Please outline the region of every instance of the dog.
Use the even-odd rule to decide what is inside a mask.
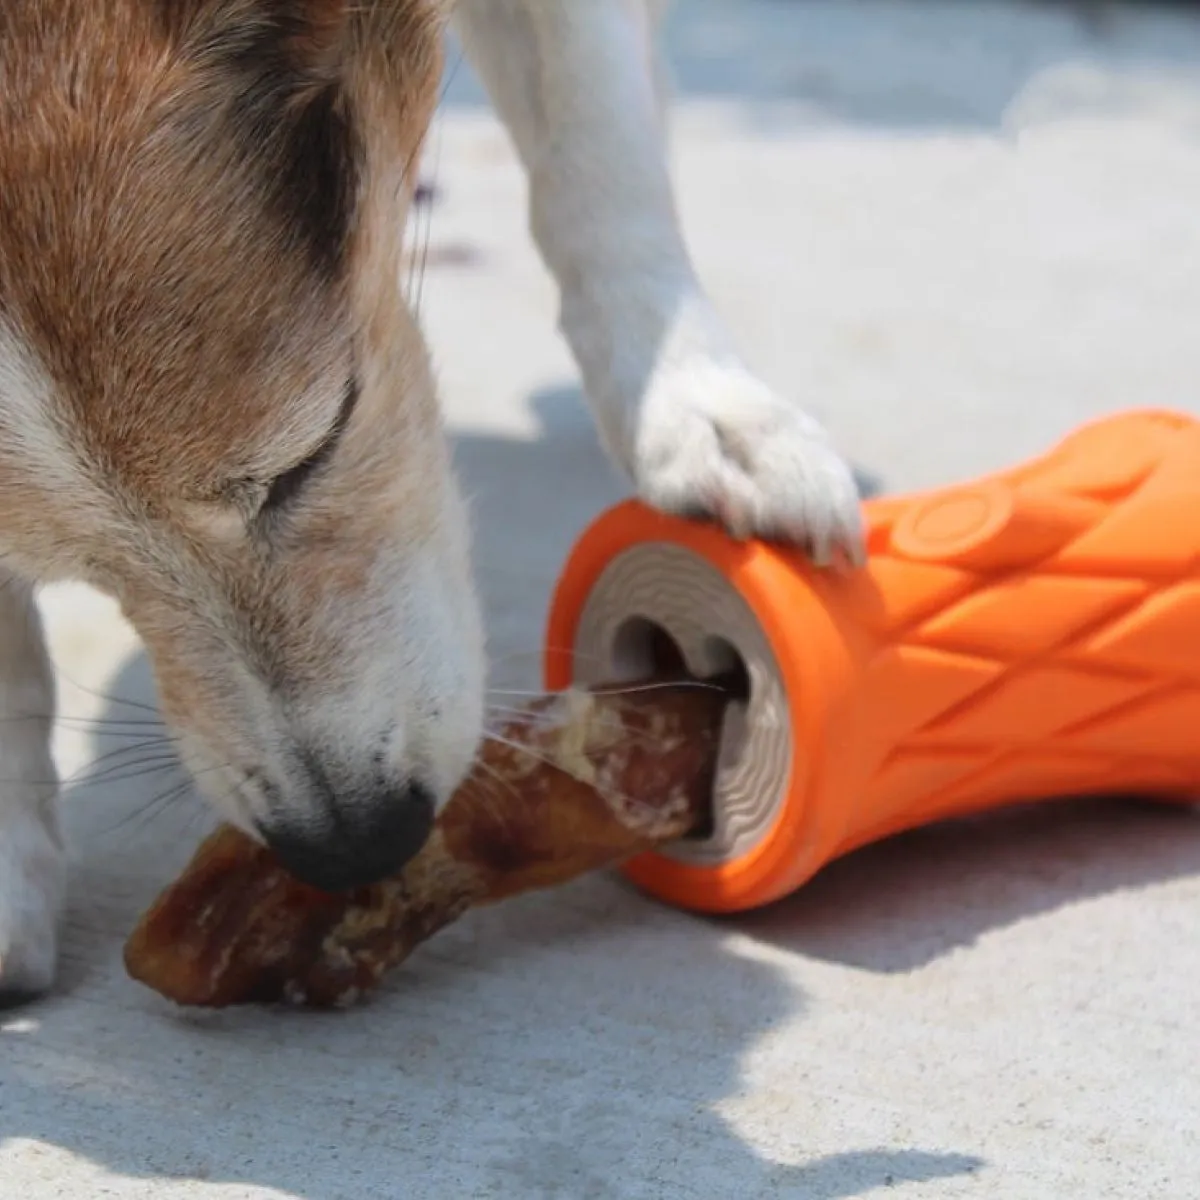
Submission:
[[[743,361],[697,277],[679,229],[664,153],[664,77],[657,50],[658,0],[7,0],[0,7],[0,906],[0,996],[12,1003],[52,987],[65,872],[50,741],[55,695],[33,588],[49,580],[79,579],[115,597],[148,648],[166,721],[183,762],[222,817],[265,841],[298,876],[328,890],[364,884],[395,870],[425,842],[435,814],[470,767],[482,730],[486,654],[470,567],[469,517],[450,466],[425,344],[404,294],[403,235],[423,141],[437,105],[446,36],[451,27],[490,94],[529,178],[531,234],[561,293],[560,318],[604,446],[649,504],[805,547],[817,563],[862,556],[859,500],[851,472],[812,417],[765,386]]]

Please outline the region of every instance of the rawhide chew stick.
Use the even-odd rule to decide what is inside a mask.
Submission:
[[[580,536],[561,574],[547,628],[546,687],[557,689],[641,667],[650,625],[672,640],[688,674],[704,677],[732,657],[744,668],[746,701],[730,711],[714,793],[711,833],[633,857],[622,869],[639,885],[663,901],[694,910],[728,913],[774,902],[853,848],[922,824],[1022,801],[1100,793],[1134,794],[1190,803],[1200,793],[1200,423],[1188,414],[1138,409],[1084,425],[1040,457],[959,485],[866,501],[868,560],[862,571],[821,571],[788,546],[734,541],[713,525],[669,517],[632,500],[607,511]]]
[[[337,896],[318,891],[291,877],[268,850],[231,827],[222,827],[203,844],[181,876],[160,895],[126,942],[125,963],[130,976],[181,1005],[215,1007],[273,1000],[314,1007],[348,1006],[370,991],[418,945],[471,908],[533,889],[549,888],[705,826],[727,692],[695,683],[569,691],[537,698],[484,743],[475,769],[439,817],[427,846],[393,879]]]

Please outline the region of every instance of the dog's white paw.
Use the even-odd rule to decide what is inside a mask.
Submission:
[[[44,993],[52,984],[56,973],[59,925],[65,899],[66,861],[54,813],[48,802],[43,808],[24,805],[4,812],[5,801],[0,798],[0,1008],[12,1006]]]
[[[799,407],[778,396],[739,364],[699,359],[660,371],[642,405],[631,467],[643,500],[674,514],[711,516],[736,537],[757,536],[803,546],[815,564],[825,566],[841,558],[858,565],[864,558],[864,534],[859,493],[851,469],[830,443],[822,427]]]

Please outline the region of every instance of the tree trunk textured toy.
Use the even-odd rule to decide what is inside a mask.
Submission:
[[[481,767],[440,819],[432,841],[396,880],[345,897],[327,897],[290,880],[265,851],[234,831],[220,831],[143,919],[126,947],[130,974],[185,1004],[221,1004],[279,998],[316,1005],[342,1004],[364,993],[417,944],[471,906],[619,862],[635,883],[668,903],[699,911],[734,912],[777,900],[850,849],[918,824],[1044,796],[1133,792],[1180,801],[1196,796],[1200,775],[1200,424],[1185,415],[1151,410],[1130,412],[1084,426],[1043,457],[967,484],[867,503],[869,558],[864,570],[844,574],[814,570],[799,554],[760,542],[737,543],[709,525],[672,518],[627,501],[601,516],[579,539],[559,581],[547,626],[546,696],[482,752]],[[721,678],[722,687],[613,688],[682,667],[693,678]]]
[[[740,660],[749,684],[747,702],[726,714],[710,837],[681,842],[630,860],[628,877],[665,902],[700,911],[731,912],[774,901],[801,885],[826,863],[856,847],[925,822],[1041,797],[1111,792],[1190,800],[1200,787],[1200,424],[1186,414],[1137,409],[1083,426],[1043,457],[962,485],[867,502],[869,562],[863,571],[841,576],[812,569],[799,555],[764,543],[735,543],[709,526],[673,519],[628,502],[605,514],[580,537],[561,577],[549,619],[545,681],[550,688],[645,668],[651,631],[669,634],[690,671],[701,676]]]

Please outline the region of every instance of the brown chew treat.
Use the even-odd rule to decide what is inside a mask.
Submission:
[[[617,690],[571,691],[538,698],[484,743],[475,769],[440,816],[425,848],[393,879],[345,894],[327,895],[293,879],[268,851],[232,827],[223,827],[204,842],[180,878],[162,893],[134,930],[124,949],[128,974],[179,1004],[214,1007],[274,1000],[315,1007],[349,1006],[377,985],[386,971],[404,960],[415,947],[470,908],[532,889],[550,887],[702,828],[709,818],[709,802],[727,693],[715,687],[680,684]]]

